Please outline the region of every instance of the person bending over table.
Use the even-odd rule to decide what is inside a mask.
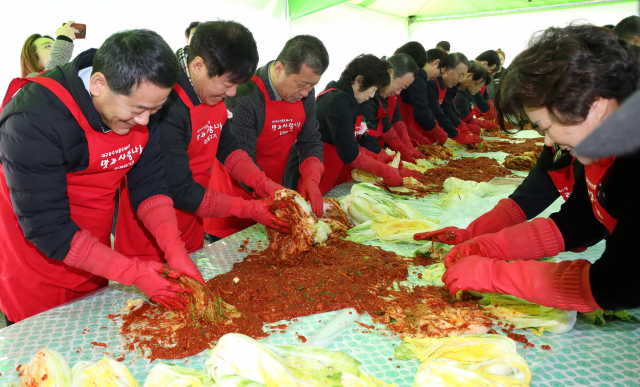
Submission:
[[[487,86],[485,84],[480,91],[472,96],[473,101],[475,105],[474,112],[477,117],[483,116],[488,120],[493,122],[496,118],[496,110],[487,90]],[[497,51],[493,50],[488,50],[477,56],[474,62],[478,62],[485,66],[490,76],[493,77],[497,72],[502,70],[502,64],[503,60]]]
[[[510,294],[542,305],[588,313],[598,309],[616,310],[640,307],[637,281],[640,265],[634,244],[640,208],[638,199],[640,158],[605,157],[597,161],[585,160],[584,175],[576,180],[572,194],[557,213],[504,229],[498,233],[479,236],[452,248],[445,260],[446,271],[443,280],[452,295],[461,289]],[[608,118],[633,91],[640,75],[639,61],[609,29],[588,25],[576,25],[563,28],[549,28],[532,40],[528,48],[515,58],[510,72],[503,80],[503,108],[508,115],[522,109],[545,133],[545,141],[550,146],[556,144],[562,149],[571,151]],[[591,246],[607,236],[605,252],[594,264],[582,259],[557,263],[534,261],[582,246]]]
[[[490,129],[498,127],[493,122],[486,120],[479,120],[475,118],[472,108],[473,104],[472,100],[472,96],[479,91],[485,85],[492,81],[487,72],[486,68],[481,64],[477,62],[472,62],[467,73],[463,78],[460,84],[457,95],[453,98],[453,106],[460,120],[469,126],[472,125],[481,128]]]
[[[135,285],[153,300],[169,308],[184,308],[188,301],[189,290],[162,277],[166,270],[160,263],[128,258],[110,248],[110,234],[115,204],[114,198],[121,180],[126,176],[130,184],[132,205],[153,237],[162,246],[172,245],[172,250],[165,250],[169,263],[180,272],[198,272],[179,238],[178,224],[163,176],[164,168],[158,130],[146,127],[150,116],[158,111],[165,102],[180,71],[179,64],[168,45],[158,34],[148,30],[127,30],[111,35],[98,50],[91,49],[79,54],[72,62],[35,77],[14,79],[4,99],[0,123],[0,234],[3,240],[0,246],[0,307],[10,321],[16,322],[80,297],[108,285],[108,279],[127,285]],[[179,277],[180,273],[173,271],[168,276]]]
[[[315,88],[329,64],[329,57],[325,47],[318,38],[308,35],[299,35],[288,40],[277,58],[257,70],[251,79],[239,86],[235,97],[227,98],[225,103],[233,115],[230,121],[230,126],[241,147],[264,172],[268,178],[291,189],[298,190],[298,176],[303,178],[298,192],[309,201],[314,212],[321,217],[323,213],[323,201],[318,185],[324,172],[322,161],[323,144],[320,138],[316,116]],[[238,217],[205,218],[205,232],[218,238],[227,236],[254,224]],[[214,163],[212,176],[208,185],[221,192],[249,199],[253,197],[236,181],[228,177],[220,163]],[[294,177],[285,183],[283,179],[286,170],[297,169]],[[289,160],[293,151],[296,157],[294,162]]]
[[[457,93],[458,85],[465,75],[469,67],[469,62],[465,56],[461,53],[454,53],[449,55],[449,66],[443,74],[427,82],[427,89],[429,108],[432,114],[436,117],[441,131],[433,133],[438,137],[438,142],[444,145],[448,137],[460,144],[471,144],[483,142],[479,135],[480,131],[478,127],[476,133],[472,133],[470,127],[458,118],[453,106],[453,101]]]
[[[159,115],[160,119],[150,125],[158,128],[165,162],[164,177],[175,206],[174,212],[179,221],[180,235],[173,243],[183,243],[189,253],[202,248],[204,236],[203,218],[233,216],[251,219],[282,232],[290,232],[289,224],[273,215],[269,208],[272,203],[269,199],[249,200],[219,192],[208,185],[213,163],[220,162],[233,178],[254,189],[258,196],[268,198],[282,187],[270,180],[239,145],[227,122],[228,114],[223,98],[234,95],[238,85],[250,78],[255,70],[258,60],[257,48],[251,32],[241,24],[230,21],[214,21],[199,24],[188,46],[178,50],[177,56],[182,68],[179,77]],[[131,202],[127,180],[121,185],[119,213],[116,228],[115,249],[127,256],[162,262],[164,250],[172,250],[174,245],[164,246],[156,242],[144,228],[140,227],[144,219],[135,213]],[[202,276],[196,269],[184,273],[204,283]]]
[[[391,150],[401,152],[401,159],[411,163],[415,163],[414,157],[421,158],[426,158],[423,154],[413,147],[410,140],[397,105],[397,98],[401,91],[407,89],[415,79],[418,69],[417,64],[408,54],[396,54],[386,59],[391,67],[389,71],[392,80],[389,85],[378,90],[374,97],[359,105],[368,128],[367,132],[358,138],[358,143],[367,150],[377,154],[383,152],[386,142]]]
[[[396,50],[395,54],[403,53],[413,57],[419,69],[415,81],[405,90],[401,91],[398,101],[400,112],[406,125],[408,134],[412,141],[418,145],[431,144],[437,141],[434,137],[438,135],[446,142],[446,138],[441,136],[443,132],[429,110],[427,90],[427,82],[439,75],[447,68],[449,61],[449,54],[438,48],[425,51],[423,46],[417,42],[408,42]]]
[[[330,81],[324,91],[317,96],[317,114],[321,138],[324,143],[323,156],[325,172],[319,185],[322,195],[334,187],[351,179],[351,169],[356,168],[383,178],[385,183],[390,186],[401,186],[403,182],[400,171],[374,158],[360,147],[356,138],[367,130],[366,124],[362,121],[363,117],[359,109],[359,104],[373,97],[378,89],[388,86],[390,82],[389,64],[373,55],[360,55],[351,61],[342,73],[338,81]]]

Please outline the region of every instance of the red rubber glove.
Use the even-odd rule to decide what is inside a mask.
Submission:
[[[462,124],[466,126],[466,127],[472,134],[479,135],[481,134],[481,127],[473,124],[465,123],[463,122]]]
[[[417,177],[421,175],[418,171],[416,171],[404,168],[399,168],[398,170],[403,178],[408,177]]]
[[[398,135],[393,128],[392,128],[382,134],[380,137],[388,144],[390,149],[397,152],[401,152],[401,160],[414,164],[416,163],[415,159],[412,157],[411,153],[407,147],[402,141]]]
[[[432,129],[428,131],[427,130],[427,135],[431,138],[438,142],[439,144],[444,145],[449,137],[447,133],[438,125],[437,125]]]
[[[552,257],[564,250],[564,241],[561,233],[553,221],[549,218],[536,218],[530,221],[506,228],[495,234],[485,234],[453,247],[445,258],[445,267],[449,267],[462,258],[475,255],[504,260],[526,260],[539,259],[545,257]]]
[[[410,137],[408,133],[406,124],[402,121],[398,121],[396,122],[391,125],[401,140],[405,145],[408,148],[413,148],[413,144]]]
[[[498,125],[491,121],[487,120],[479,120],[474,117],[473,119],[472,117],[468,124],[472,124],[484,129],[498,129],[499,127]]]
[[[383,178],[385,186],[402,186],[403,180],[398,170],[388,165],[378,162],[361,151],[353,162],[349,164],[352,167],[375,175]]]
[[[308,157],[300,164],[299,169],[302,182],[299,191],[300,195],[310,202],[313,211],[318,217],[322,217],[323,213],[323,203],[322,194],[319,188],[319,183],[324,172],[324,164],[316,157]]]
[[[476,117],[482,117],[483,115],[483,114],[475,104],[474,107],[472,110],[473,115]]]
[[[505,228],[513,226],[527,221],[526,216],[516,202],[511,199],[502,199],[492,210],[486,213],[475,220],[465,229],[460,229],[456,227],[447,227],[443,229],[431,232],[419,233],[414,235],[414,240],[429,240],[436,237],[440,242],[455,245],[460,244],[478,236],[485,234],[493,234]]]
[[[415,127],[412,125],[407,127],[407,131],[412,141],[414,141],[420,145],[430,145],[436,142],[432,140],[427,137],[422,133]]]
[[[452,138],[453,140],[462,145],[479,143],[483,141],[481,137],[476,135],[471,134],[468,129],[464,123],[457,127],[458,131],[458,135]]]
[[[188,304],[191,290],[162,277],[161,274],[165,274],[170,278],[179,278],[181,274],[176,270],[155,261],[141,261],[136,258],[130,259],[101,243],[86,230],[79,230],[75,235],[71,243],[70,249],[63,262],[69,266],[81,269],[91,273],[129,286],[134,284],[153,301],[171,310],[177,309],[182,311]]]
[[[496,109],[492,101],[493,100],[487,100],[488,105],[489,103],[490,108],[487,112],[483,113],[484,117],[488,120],[493,121],[496,119]]]
[[[173,202],[168,196],[162,195],[155,195],[143,201],[139,206],[137,212],[138,217],[154,237],[159,246],[165,253],[165,258],[169,266],[173,267],[180,272],[206,285],[204,280],[196,265],[190,257],[180,236],[181,232],[179,228],[174,207]]]
[[[199,217],[222,217],[235,216],[239,218],[249,218],[259,223],[283,233],[291,233],[291,225],[287,222],[279,218],[270,212],[270,205],[274,202],[270,199],[250,200],[245,200],[239,197],[233,197],[216,191],[208,188],[202,202],[196,213]],[[285,203],[282,203],[280,208],[284,207]]]
[[[388,164],[389,163],[393,160],[393,156],[388,155],[383,149],[380,153],[376,153],[371,151],[364,147],[360,146],[359,145],[360,152],[365,154],[369,157],[384,164]]]
[[[270,179],[266,175],[254,162],[245,151],[238,149],[227,157],[224,164],[227,171],[233,178],[249,187],[253,188],[258,197],[275,199],[275,192],[286,188]]]
[[[601,308],[597,305],[590,288],[589,272],[591,264],[585,260],[566,261],[558,263],[530,261],[522,261],[508,262],[476,256],[471,256],[455,264],[446,271],[442,279],[446,287],[453,296],[460,290],[475,290],[479,292],[509,294],[544,306],[560,308],[566,310],[576,310],[582,313],[592,312]]]

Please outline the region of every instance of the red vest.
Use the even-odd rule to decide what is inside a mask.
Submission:
[[[86,135],[89,154],[89,164],[86,170],[66,174],[70,213],[70,219],[82,229],[87,230],[104,244],[110,247],[110,234],[115,204],[114,199],[120,181],[138,160],[148,140],[147,126],[135,126],[125,135],[119,135],[113,132],[103,133],[93,129],[69,92],[53,79],[42,77],[13,79],[3,102],[3,107],[16,92],[29,81],[38,83],[56,95],[70,111]],[[79,269],[68,266],[61,261],[47,257],[30,242],[25,237],[11,203],[10,194],[2,168],[0,165],[0,234],[3,242],[0,248],[0,275],[2,282],[0,289],[0,306],[10,320],[16,322],[83,296],[108,285],[108,280]]]
[[[265,121],[260,134],[257,139],[256,150],[257,163],[265,173],[267,177],[281,185],[291,149],[306,120],[306,115],[302,101],[292,103],[282,100],[271,100],[263,82],[258,76],[254,75],[252,80],[264,95],[265,103]],[[254,199],[238,182],[230,176],[223,165],[217,161],[213,164],[213,169],[209,183],[209,187],[225,194],[242,197],[247,200]],[[204,222],[206,232],[219,237],[225,237],[251,226],[255,223],[252,219],[242,219],[233,216],[224,218],[206,218]]]
[[[593,211],[596,217],[607,229],[612,234],[617,223],[617,219],[614,218],[603,208],[598,199],[598,194],[602,187],[603,182],[602,181],[609,171],[615,160],[615,156],[601,159],[600,161],[589,165],[585,165],[585,175],[587,187],[592,206]]]

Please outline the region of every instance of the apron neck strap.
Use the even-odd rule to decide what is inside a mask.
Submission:
[[[181,86],[177,83],[175,84],[174,84],[173,88],[176,92],[182,101],[189,109],[193,109],[195,107],[194,106],[189,97]]]

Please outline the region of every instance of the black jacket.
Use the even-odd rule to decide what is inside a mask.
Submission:
[[[487,89],[486,87],[484,93],[482,93],[482,90],[472,96],[472,100],[475,105],[477,106],[479,110],[483,113],[487,112],[490,108],[490,107],[487,101],[490,100]]]
[[[403,90],[400,95],[401,101],[412,106],[414,119],[417,124],[424,130],[429,131],[433,129],[436,125],[436,121],[429,109],[429,98],[427,91],[428,76],[424,69],[420,69],[416,78],[407,89]]]
[[[534,218],[551,205],[560,195],[549,174],[550,171],[555,171],[571,165],[573,158],[568,151],[561,151],[558,148],[554,154],[552,147],[544,146],[543,150],[536,163],[522,183],[510,196],[518,205],[523,211],[528,219]],[[577,182],[584,178],[584,167],[579,161],[575,160],[573,164],[575,179]]]
[[[89,162],[89,152],[85,133],[70,112],[54,94],[39,84],[27,83],[11,100],[4,109],[0,118],[0,159],[11,194],[12,203],[25,237],[48,257],[61,260],[66,257],[72,239],[79,227],[70,217],[69,198],[67,194],[67,173],[86,170]],[[149,127],[149,139],[139,160],[127,174],[132,203],[135,210],[143,200],[158,194],[169,194],[163,178],[164,169],[158,131]],[[79,70],[92,66],[96,49],[90,49],[80,54],[69,64],[57,67],[41,76],[54,79],[70,92],[90,124],[98,132],[109,131],[98,112],[94,107],[91,98],[78,74]]]
[[[323,142],[336,146],[338,155],[345,164],[349,164],[355,160],[359,153],[359,146],[355,138],[354,130],[358,115],[360,114],[359,105],[354,95],[352,86],[342,81],[332,81],[326,86],[325,90],[332,88],[339,89],[327,93],[319,97],[316,102],[317,108],[317,116],[321,138]]]
[[[448,134],[449,138],[453,138],[457,136],[458,132],[457,128],[461,123],[453,107],[453,100],[455,99],[459,85],[457,85],[452,88],[446,89],[445,97],[441,105],[439,103],[439,92],[440,88],[445,88],[445,85],[441,75],[434,80],[430,80],[427,87],[428,91],[429,107],[432,113],[435,117],[440,127]]]
[[[164,177],[175,207],[185,211],[194,212],[198,209],[204,197],[206,187],[199,184],[194,181],[192,172],[189,166],[189,156],[187,151],[192,138],[192,128],[189,108],[183,103],[176,91],[172,90],[165,104],[150,127],[159,129],[163,155],[165,160]],[[216,156],[217,160],[223,164],[228,156],[240,147],[234,135],[227,120],[222,129]],[[180,71],[178,83],[184,90],[193,105],[197,106],[201,104],[191,83],[184,71]]]
[[[640,187],[639,173],[640,169],[640,158],[617,158],[611,169],[611,173],[598,194],[603,208],[618,221],[613,233],[609,234],[606,228],[598,221],[593,212],[586,185],[586,181],[583,174],[576,178],[573,193],[563,205],[560,211],[551,215],[551,219],[555,222],[562,234],[567,251],[584,246],[590,246],[607,237],[605,250],[601,257],[590,268],[589,274],[592,293],[598,305],[605,310],[631,309],[640,307],[640,280],[640,260],[637,253],[638,221],[640,214],[640,202],[637,197]]]
[[[465,121],[465,118],[469,117],[471,110],[471,105],[472,101],[468,89],[459,89],[456,97],[454,100],[454,107],[457,113],[458,117],[462,120],[467,123],[472,119],[470,118]]]
[[[383,118],[379,120],[375,120],[379,109],[381,106],[386,112],[386,108],[388,105],[388,100],[381,98],[380,99],[377,93],[373,97],[360,105],[360,110],[363,115],[363,122],[366,122],[368,128],[372,130],[376,130],[380,121],[382,122],[382,132],[384,133],[392,128],[392,124],[387,115],[385,114]],[[380,153],[382,149],[378,141],[378,137],[371,136],[365,133],[357,138],[358,143],[365,148],[375,153]],[[386,104],[382,104],[382,100],[385,100]],[[394,110],[398,111],[399,107]]]

